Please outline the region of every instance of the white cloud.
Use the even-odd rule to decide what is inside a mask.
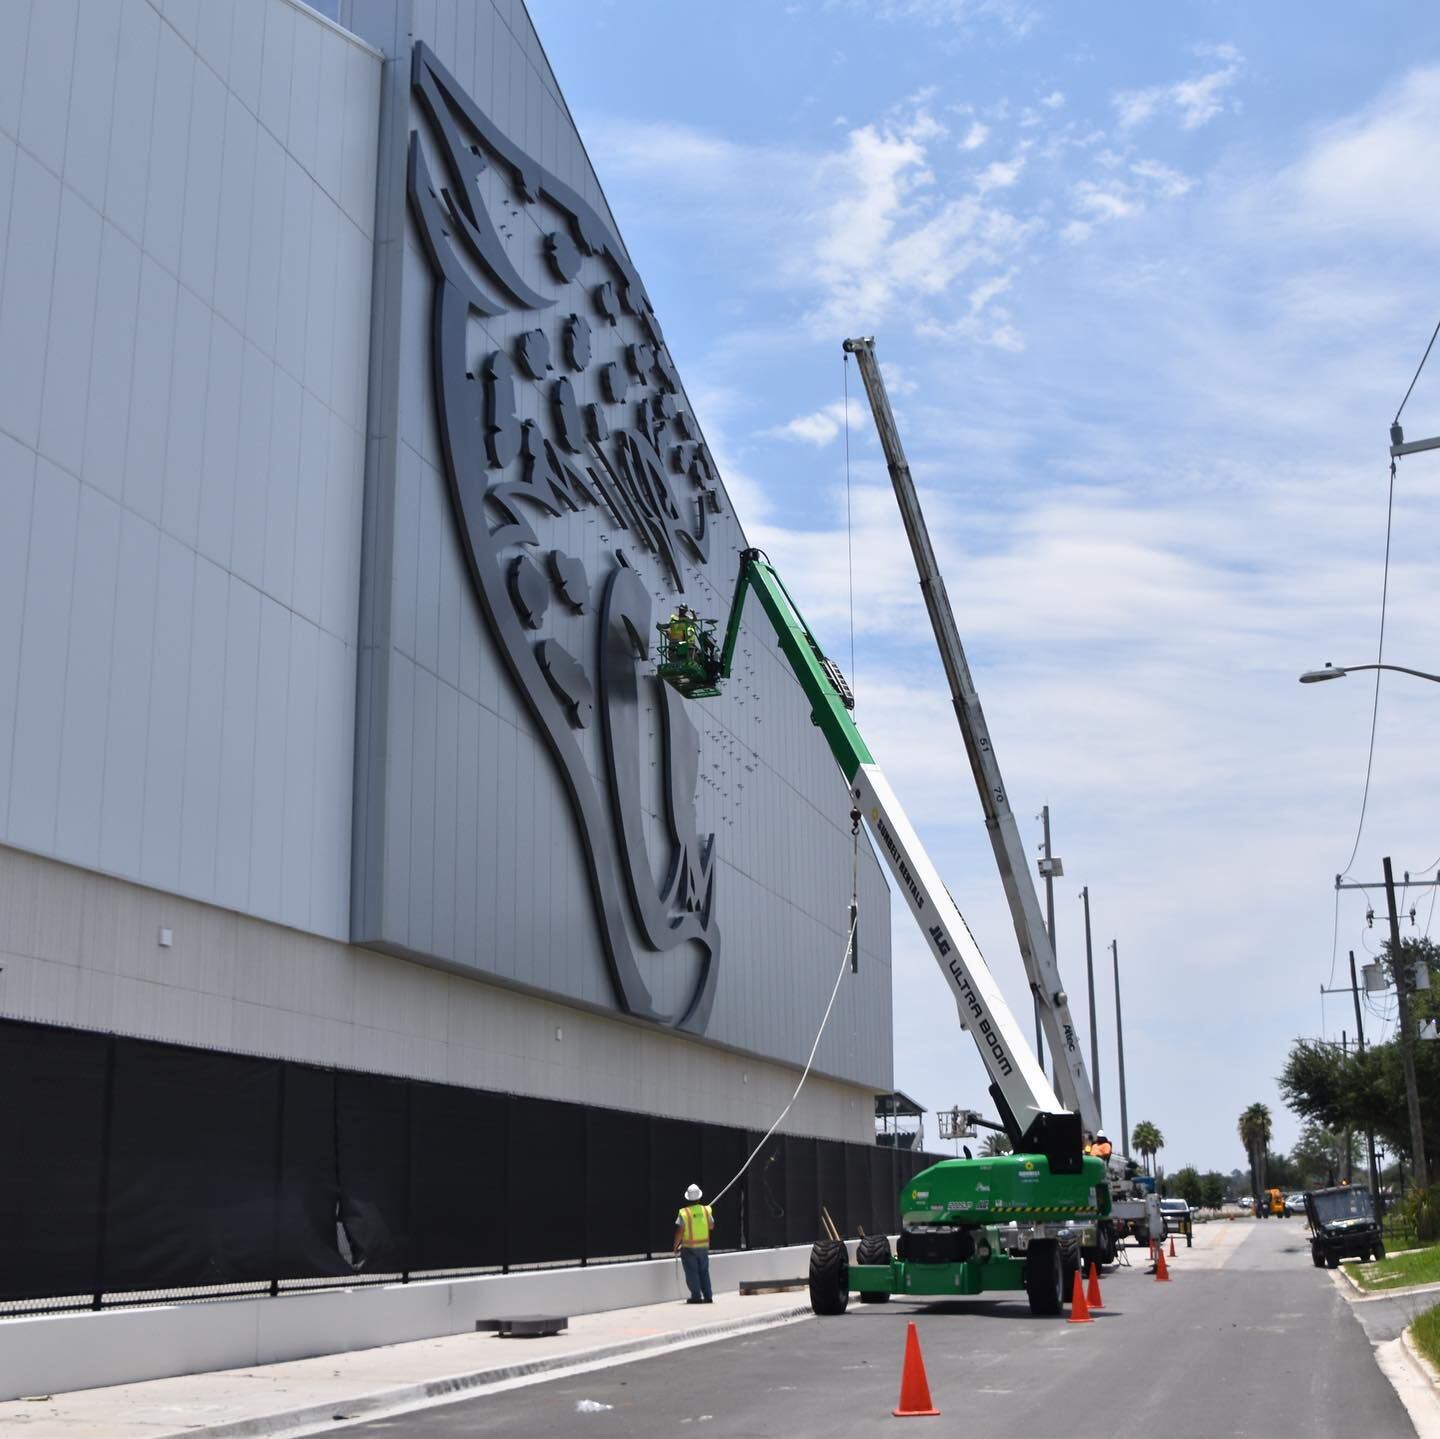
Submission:
[[[966,151],[973,151],[984,144],[990,133],[989,127],[981,122],[973,121],[960,143],[961,148]]]
[[[1116,184],[1103,185],[1087,180],[1079,182],[1074,188],[1073,197],[1077,208],[1092,219],[1108,220],[1121,218],[1134,214],[1137,207],[1123,186]]]
[[[1244,69],[1243,59],[1233,46],[1211,47],[1210,57],[1225,61],[1220,67],[1175,83],[1119,92],[1112,98],[1122,129],[1135,129],[1162,113],[1174,114],[1185,131],[1200,128],[1223,111],[1227,93],[1238,81]]]
[[[989,305],[991,301],[1007,291],[1011,286],[1014,277],[1013,272],[1003,275],[995,276],[972,289],[967,297],[971,315],[977,315]]]
[[[988,165],[978,176],[976,182],[977,189],[983,194],[991,190],[1008,188],[1014,185],[1025,165],[1024,156],[1017,156],[1008,161],[995,161]]]
[[[1440,66],[1419,68],[1387,87],[1381,97],[1355,115],[1321,131],[1310,149],[1281,179],[1278,209],[1289,213],[1295,225],[1315,225],[1328,233],[1367,231],[1374,235],[1399,238],[1416,230],[1434,240],[1440,236],[1440,195],[1429,181],[1435,166],[1435,137],[1440,131]]]
[[[846,422],[845,404],[841,400],[804,415],[798,416],[781,425],[770,428],[762,433],[771,437],[800,441],[820,447],[830,444],[841,432]],[[849,418],[852,425],[856,423],[858,413],[852,404]]]
[[[1064,105],[1066,97],[1062,91],[1055,89],[1041,99],[1039,103],[1043,106],[1050,109],[1057,109]]]
[[[1130,164],[1131,173],[1143,180],[1150,181],[1158,193],[1166,198],[1177,198],[1187,193],[1192,187],[1193,181],[1179,172],[1155,160],[1142,160]]]
[[[1024,0],[828,0],[829,7],[847,9],[884,22],[913,22],[932,27],[957,27],[968,29],[976,22],[989,22],[1017,37],[1027,34],[1038,18],[1036,9]]]

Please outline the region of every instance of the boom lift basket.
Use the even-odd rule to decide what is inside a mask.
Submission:
[[[717,622],[713,619],[672,617],[669,621],[656,625],[659,634],[657,675],[688,700],[715,697],[720,694],[721,660],[715,633]]]

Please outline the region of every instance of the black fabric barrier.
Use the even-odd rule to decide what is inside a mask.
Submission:
[[[592,1107],[586,1114],[588,1249],[596,1255],[635,1256],[653,1253],[651,1245],[650,1120],[644,1115]]]
[[[281,1068],[281,1176],[274,1228],[271,1279],[339,1277],[353,1272],[337,1246],[339,1184],[337,1175],[336,1072],[305,1065],[283,1064]]]
[[[0,1306],[47,1300],[95,1303],[100,1295],[231,1286],[257,1288],[443,1270],[470,1271],[668,1253],[686,1186],[695,1181],[712,1197],[732,1178],[761,1136],[754,1131],[52,1027],[0,1020],[0,1143],[4,1144],[6,1181],[0,1188]],[[845,1234],[894,1232],[898,1187],[937,1156],[781,1134],[769,1138],[744,1178],[716,1206],[716,1249],[811,1244],[821,1233],[822,1203]]]
[[[821,1201],[818,1180],[818,1162],[815,1138],[786,1135],[786,1244],[811,1244],[823,1234],[819,1213]]]
[[[169,1046],[116,1041],[109,1153],[109,1193],[104,1225],[103,1290],[125,1290],[262,1281],[271,1277],[277,1165],[276,1129],[281,1065],[277,1062]]]
[[[412,1269],[499,1267],[506,1262],[505,1161],[508,1107],[507,1096],[431,1083],[411,1084],[411,1194],[414,1224]]]
[[[852,1234],[855,1226],[850,1217],[845,1177],[844,1160],[845,1145],[837,1140],[816,1140],[818,1163],[818,1198],[841,1234]],[[863,1216],[857,1216],[857,1221],[863,1223]]]
[[[11,1022],[0,1033],[0,1146],[4,1175],[0,1193],[0,1299],[76,1294],[96,1290],[102,1196],[106,1079],[110,1044],[106,1036]]]
[[[786,1168],[786,1152],[784,1138],[771,1136],[752,1163],[745,1176],[747,1237],[751,1247],[778,1247],[787,1243]],[[752,1136],[751,1147],[760,1142],[762,1135],[757,1132]]]
[[[339,1216],[354,1268],[376,1272],[406,1271],[411,1265],[410,1133],[410,1083],[401,1079],[341,1071],[336,1074],[336,1169],[339,1187]]]
[[[513,1096],[508,1099],[509,1121],[508,1172],[509,1222],[508,1227],[509,1263],[542,1263],[585,1258],[588,1219],[582,1106],[569,1103]]]

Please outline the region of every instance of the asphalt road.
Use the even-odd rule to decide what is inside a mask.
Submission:
[[[973,1300],[941,1304],[853,1305],[843,1318],[807,1321],[756,1335],[356,1426],[348,1434],[404,1439],[456,1439],[487,1435],[646,1439],[695,1434],[830,1439],[870,1436],[889,1421],[896,1400],[907,1319],[916,1320],[934,1401],[942,1413],[932,1432],[1073,1439],[1135,1434],[1161,1439],[1406,1437],[1415,1433],[1406,1412],[1375,1362],[1365,1332],[1325,1271],[1312,1267],[1300,1220],[1217,1225],[1190,1250],[1180,1249],[1170,1285],[1158,1284],[1140,1267],[1116,1270],[1103,1279],[1107,1308],[1088,1326],[1031,1317],[1024,1302]]]

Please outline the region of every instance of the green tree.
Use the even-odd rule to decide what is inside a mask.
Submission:
[[[1215,1171],[1209,1171],[1201,1176],[1201,1206],[1208,1208],[1219,1208],[1225,1198],[1227,1182],[1225,1176]]]
[[[1155,1124],[1148,1121],[1140,1121],[1134,1128],[1131,1138],[1132,1149],[1145,1159],[1146,1173],[1153,1172],[1153,1161],[1155,1156],[1164,1146],[1164,1136]]]
[[[1306,1125],[1290,1156],[1297,1171],[1297,1187],[1316,1188],[1337,1185],[1353,1168],[1357,1151],[1353,1135],[1330,1130],[1313,1121]],[[1347,1167],[1347,1148],[1349,1163]]]
[[[1198,1207],[1202,1204],[1203,1188],[1201,1176],[1194,1166],[1187,1165],[1176,1171],[1169,1179],[1169,1193],[1185,1200],[1191,1206]]]
[[[1394,1042],[1368,1047],[1363,1055],[1342,1052],[1339,1046],[1322,1041],[1304,1040],[1294,1043],[1278,1081],[1287,1105],[1301,1118],[1334,1133],[1372,1131],[1387,1150],[1410,1157],[1411,1141],[1400,1047]],[[1417,1085],[1427,1159],[1440,1154],[1440,1043],[1420,1043],[1415,1046]]]
[[[985,1157],[991,1157],[1013,1153],[1013,1146],[1007,1135],[1002,1132],[996,1131],[989,1134],[981,1147],[981,1155]]]
[[[1253,1196],[1258,1201],[1265,1186],[1265,1158],[1273,1128],[1271,1115],[1267,1106],[1257,1101],[1248,1107],[1239,1117],[1237,1124],[1238,1133],[1250,1162],[1250,1171]]]
[[[1268,1150],[1265,1161],[1265,1168],[1267,1185],[1288,1192],[1301,1188],[1303,1184],[1300,1168],[1291,1157],[1274,1150]]]

